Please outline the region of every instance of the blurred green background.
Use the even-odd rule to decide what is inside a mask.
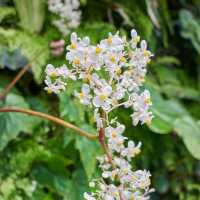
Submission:
[[[107,36],[108,32],[115,32],[119,30],[121,34],[129,36],[129,32],[132,28],[136,29],[143,39],[148,40],[149,48],[154,54],[146,80],[146,87],[151,91],[153,104],[152,111],[155,117],[150,127],[144,126],[132,127],[129,115],[129,110],[122,109],[117,113],[119,120],[127,125],[126,133],[129,138],[143,143],[142,152],[132,163],[134,168],[150,169],[152,176],[152,185],[157,191],[151,196],[151,200],[200,200],[200,50],[200,0],[85,0],[80,0],[80,9],[82,13],[80,26],[72,31],[76,31],[81,36],[87,35],[91,37],[92,42],[97,42]],[[0,200],[77,200],[82,199],[82,193],[88,190],[88,181],[99,174],[95,157],[102,153],[97,143],[75,135],[71,130],[64,129],[44,120],[15,113],[0,113]],[[57,17],[48,11],[47,0],[0,0],[0,92],[6,86],[27,63],[31,62],[31,69],[20,80],[10,92],[5,99],[0,101],[0,107],[15,106],[22,108],[29,108],[54,115],[73,123],[82,128],[88,130],[95,131],[91,114],[73,98],[73,90],[78,86],[69,84],[67,91],[58,96],[45,94],[44,88],[44,71],[46,63],[51,63],[58,66],[65,63],[65,53],[56,57],[51,54],[50,42],[64,38],[67,45],[70,36],[63,37],[51,21]]]

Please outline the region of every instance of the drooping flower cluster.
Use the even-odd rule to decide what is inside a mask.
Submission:
[[[133,109],[132,119],[133,125],[146,123],[150,123],[153,116],[149,109],[151,105],[150,92],[146,89],[142,91],[142,88],[147,70],[146,67],[150,61],[152,54],[147,48],[147,43],[143,39],[140,43],[140,38],[135,30],[131,30],[131,40],[127,40],[126,37],[120,37],[118,32],[113,35],[109,33],[108,38],[102,40],[96,45],[91,45],[89,37],[79,38],[76,33],[71,33],[71,43],[67,48],[66,59],[69,63],[70,68],[65,65],[57,68],[51,65],[47,65],[46,72],[47,76],[45,81],[47,86],[45,88],[48,92],[52,92],[57,94],[66,88],[67,80],[70,79],[83,82],[82,86],[79,91],[75,91],[74,95],[79,99],[81,103],[94,109],[94,116],[99,133],[103,131],[107,142],[106,147],[108,151],[107,153],[112,155],[111,158],[107,155],[98,158],[102,172],[102,178],[96,182],[90,184],[95,187],[96,191],[92,192],[91,194],[85,193],[84,198],[88,200],[93,200],[97,199],[104,200],[143,200],[148,199],[148,194],[153,190],[149,189],[150,183],[150,172],[141,170],[133,171],[129,162],[140,152],[141,142],[137,146],[133,141],[129,141],[123,134],[125,127],[117,121],[117,118],[110,118],[110,113],[118,107],[122,106]]]
[[[81,15],[81,11],[79,9],[80,4],[79,0],[48,0],[48,7],[51,12],[59,16],[59,19],[53,21],[53,23],[59,30],[64,36],[70,33],[71,29],[73,29],[79,26],[80,22]]]

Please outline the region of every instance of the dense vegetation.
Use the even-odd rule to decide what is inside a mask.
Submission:
[[[128,110],[121,109],[118,114],[119,118],[127,127],[127,136],[131,139],[143,142],[142,153],[132,165],[137,167],[150,169],[152,176],[152,184],[156,191],[150,199],[165,199],[196,200],[200,199],[200,138],[200,19],[200,0],[178,0],[174,1],[160,0],[143,0],[139,1],[133,0],[80,0],[81,5],[80,9],[82,13],[80,26],[75,30],[81,36],[89,35],[93,42],[97,42],[111,32],[118,30],[128,36],[128,32],[134,27],[144,39],[148,41],[149,47],[154,54],[147,77],[146,86],[151,92],[153,105],[152,110],[154,117],[152,124],[148,126],[139,127],[132,127]],[[77,200],[82,199],[82,193],[88,190],[88,180],[98,175],[96,156],[102,153],[97,142],[87,140],[74,134],[71,130],[60,127],[50,122],[39,118],[13,113],[0,113],[0,200]],[[30,1],[26,0],[0,0],[0,92],[9,84],[19,71],[30,63],[32,68],[20,79],[12,90],[5,97],[0,100],[0,107],[16,106],[22,108],[28,108],[57,116],[82,128],[94,132],[92,115],[73,98],[73,89],[79,86],[75,84],[69,84],[67,90],[61,95],[47,95],[44,89],[44,70],[47,63],[58,65],[65,63],[65,54],[55,58],[51,53],[50,42],[64,37],[51,23],[55,16],[47,10],[47,1],[43,0]],[[66,45],[69,41],[69,35],[64,38]]]

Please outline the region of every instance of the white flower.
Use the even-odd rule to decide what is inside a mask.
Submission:
[[[84,199],[89,200],[96,200],[93,196],[88,194],[88,193],[85,192],[84,195]]]
[[[153,117],[151,112],[149,112],[149,106],[152,105],[150,97],[150,94],[148,90],[145,90],[144,92],[140,94],[141,95],[136,94],[133,96],[132,97],[134,113],[131,116],[133,121],[133,125],[137,125],[140,120],[142,124],[145,123],[149,124],[151,121]]]
[[[151,175],[149,171],[143,170],[137,170],[135,173],[134,171],[135,181],[134,185],[137,187],[142,188],[140,189],[145,189],[149,187],[151,182],[150,179]]]
[[[94,114],[94,118],[96,122],[98,131],[100,128],[103,128],[103,122],[101,117],[100,116],[100,112],[99,114],[98,109],[95,109]]]
[[[91,188],[95,187],[95,182],[91,181],[89,184],[89,187],[93,187]]]
[[[77,96],[80,100],[81,103],[85,105],[89,105],[90,104],[91,96],[89,93],[90,93],[90,88],[88,84],[84,84],[83,83],[82,88],[80,93],[76,92],[75,91],[75,96]]]
[[[101,41],[100,43],[100,47],[104,50],[109,49],[107,50],[116,51],[121,51],[124,47],[123,45],[124,41],[119,37],[118,33],[114,35],[113,36],[110,32],[109,35],[109,37],[108,38]]]
[[[58,73],[59,76],[65,78],[65,79],[69,78],[73,80],[76,80],[76,76],[71,72],[72,71],[68,69],[66,65],[65,65],[61,66],[61,67],[57,69]]]
[[[141,143],[140,141],[136,147],[135,143],[132,141],[128,141],[128,147],[123,149],[121,152],[121,154],[123,157],[127,157],[127,158],[129,161],[138,154],[139,154],[141,150],[140,151]]]
[[[58,70],[51,64],[48,64],[46,67],[45,72],[47,76],[54,78],[58,76],[59,76]]]
[[[93,102],[94,106],[96,107],[100,107],[105,110],[109,110],[110,108],[110,103],[111,105],[110,99],[111,98],[109,98],[112,92],[112,87],[110,86],[106,86],[100,89],[97,89],[94,91],[96,96],[94,97]]]
[[[125,129],[125,126],[120,124],[117,124],[119,125],[115,128],[114,128],[110,126],[106,128],[105,129],[105,133],[106,137],[108,137],[110,139],[115,139],[117,137],[121,136]]]
[[[140,40],[140,36],[138,36],[137,31],[134,29],[132,29],[131,32],[131,38],[132,38],[131,42],[131,46],[134,50],[136,48],[138,43]]]
[[[55,80],[53,83],[52,81],[48,76],[45,81],[45,82],[47,86],[43,89],[47,90],[48,93],[53,93],[57,94],[61,92],[63,90],[65,90],[65,85],[67,84],[63,82],[60,78]]]

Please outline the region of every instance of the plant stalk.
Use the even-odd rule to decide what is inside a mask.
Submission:
[[[14,112],[23,113],[29,115],[40,117],[44,119],[46,119],[53,122],[66,128],[69,128],[75,131],[81,136],[83,136],[91,140],[94,140],[98,138],[98,136],[93,134],[91,134],[79,128],[72,124],[54,116],[40,112],[28,109],[16,108],[0,108],[0,112]]]
[[[35,58],[25,65],[14,78],[6,87],[0,95],[0,100],[3,100],[6,96],[11,90],[15,85],[28,70],[31,66],[31,65],[35,59],[36,60],[38,57],[38,56],[42,55],[43,50],[39,52],[35,57]]]

